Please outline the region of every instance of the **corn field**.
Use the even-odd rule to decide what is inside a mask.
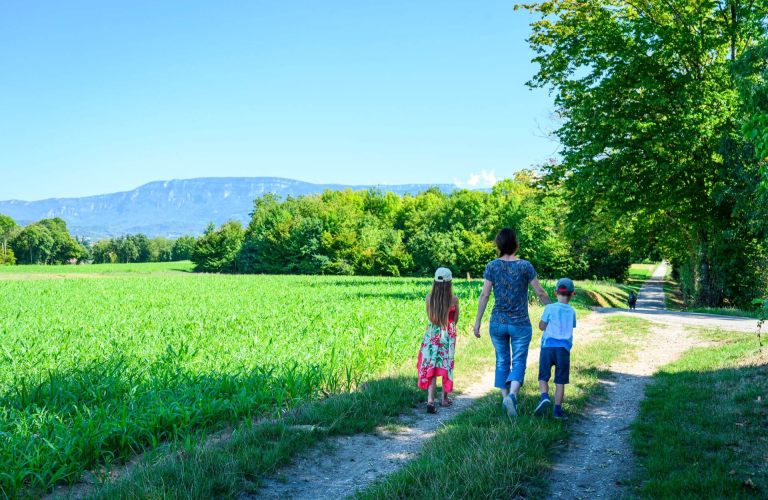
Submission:
[[[89,279],[0,281],[0,452],[0,492],[7,498],[38,496],[56,483],[70,483],[167,441],[195,442],[208,432],[251,419],[274,416],[289,408],[327,393],[343,392],[414,359],[425,324],[423,301],[431,281],[411,279],[273,276],[180,275]],[[468,304],[475,301],[481,282],[457,284],[457,292]]]

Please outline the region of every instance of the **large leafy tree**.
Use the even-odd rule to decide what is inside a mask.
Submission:
[[[60,218],[55,218],[51,219],[45,219],[35,223],[48,229],[53,239],[53,243],[50,254],[50,263],[63,264],[75,259],[80,259],[84,251],[83,247],[75,238],[71,236],[67,228],[66,222]]]
[[[44,225],[36,224],[30,224],[16,234],[10,243],[18,260],[23,263],[30,264],[47,263],[53,251],[55,243],[54,238],[50,231]]]
[[[193,236],[186,235],[181,237],[174,241],[172,251],[172,261],[178,261],[189,260],[191,252],[194,247],[195,239]]]
[[[754,213],[756,162],[746,161],[740,131],[739,102],[732,71],[733,61],[762,35],[766,12],[751,2],[696,0],[671,0],[663,2],[648,0],[558,0],[521,6],[541,15],[529,40],[541,68],[528,85],[552,89],[561,123],[555,134],[562,144],[562,162],[549,167],[549,180],[565,186],[570,207],[570,221],[578,234],[611,234],[618,225],[628,228],[623,234],[635,244],[661,247],[678,265],[693,297],[704,305],[718,305],[725,298],[737,299],[734,280],[754,281],[756,271],[742,258],[740,272],[728,267],[735,263],[722,260],[724,254],[752,254],[765,229]]]

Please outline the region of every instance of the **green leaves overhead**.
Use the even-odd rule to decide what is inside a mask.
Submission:
[[[765,2],[689,1],[586,1],[559,0],[518,6],[539,14],[529,40],[540,68],[528,85],[552,90],[562,123],[555,133],[562,145],[562,162],[548,167],[548,182],[563,185],[571,207],[569,222],[581,234],[610,232],[617,224],[624,229],[616,237],[635,247],[643,241],[672,257],[680,268],[690,264],[690,292],[695,299],[713,306],[727,298],[723,292],[735,280],[761,272],[755,265],[730,271],[711,259],[727,248],[731,253],[747,251],[728,234],[739,234],[739,242],[749,242],[764,236],[763,217],[749,209],[756,195],[757,163],[743,154],[749,146],[741,135],[742,99],[734,72],[735,61],[757,43],[765,43]]]

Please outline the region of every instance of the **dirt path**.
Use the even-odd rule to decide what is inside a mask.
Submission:
[[[306,456],[296,459],[292,465],[280,471],[279,478],[266,481],[266,486],[252,499],[291,499],[298,500],[343,498],[368,484],[381,475],[393,472],[414,456],[423,445],[445,421],[449,420],[468,408],[477,399],[484,396],[493,388],[494,378],[492,372],[484,375],[481,381],[471,386],[454,398],[454,406],[447,408],[438,408],[438,415],[419,414],[402,418],[401,427],[394,432],[390,430],[381,430],[375,434],[360,434],[330,439],[330,449],[321,445]]]
[[[550,477],[549,487],[552,498],[573,499],[618,499],[625,493],[623,482],[630,477],[634,464],[632,449],[629,442],[630,426],[639,413],[639,405],[651,376],[658,368],[675,360],[693,344],[682,327],[654,328],[650,333],[648,346],[636,354],[631,363],[616,363],[611,366],[612,375],[609,379],[600,381],[606,388],[605,396],[592,402],[583,419],[576,424],[567,448],[556,462]]]
[[[601,308],[580,322],[576,341],[582,345],[603,335],[602,323],[608,313],[634,314],[661,324],[648,335],[647,345],[634,355],[631,362],[616,363],[611,366],[613,377],[600,382],[606,385],[606,395],[592,404],[583,419],[576,423],[569,445],[557,461],[550,477],[550,497],[568,499],[615,499],[625,492],[621,483],[629,477],[633,466],[632,450],[629,444],[629,425],[638,415],[640,402],[651,376],[658,368],[673,361],[694,344],[686,335],[685,326],[704,326],[737,329],[754,327],[754,320],[707,315],[671,314],[664,309],[663,282],[667,267],[662,264],[640,290],[636,312]],[[312,450],[267,482],[260,492],[246,499],[283,499],[304,500],[343,498],[366,486],[379,477],[397,470],[416,455],[425,442],[446,422],[468,408],[473,403],[493,390],[493,373],[489,372],[455,398],[453,408],[441,408],[437,417],[419,412],[402,418],[402,427],[396,431],[381,430],[375,434],[364,434],[330,439],[329,447]],[[528,363],[538,362],[538,348],[529,352]]]
[[[437,415],[429,415],[418,410],[415,415],[403,416],[400,427],[394,431],[381,429],[375,434],[361,434],[330,439],[330,450],[322,445],[305,456],[296,459],[292,465],[280,471],[279,478],[267,480],[264,488],[250,499],[284,499],[303,500],[343,498],[366,486],[379,476],[393,472],[401,467],[417,453],[427,439],[431,438],[443,424],[465,410],[473,403],[493,390],[494,372],[487,372],[480,381],[470,386],[454,398],[454,403],[451,407],[439,408]],[[539,349],[529,351],[528,363],[538,361]]]
[[[330,450],[322,445],[305,456],[297,458],[292,465],[281,470],[277,476],[265,482],[265,486],[256,495],[243,497],[250,500],[280,499],[313,500],[343,498],[366,486],[378,477],[396,471],[417,454],[427,439],[431,438],[443,424],[465,410],[478,399],[494,390],[494,372],[490,371],[483,375],[481,379],[467,388],[454,398],[454,405],[449,408],[439,408],[439,415],[429,415],[419,409],[412,415],[403,416],[400,428],[395,431],[381,430],[375,434],[361,434],[330,439]],[[592,314],[579,323],[580,340],[587,341],[596,338],[601,330],[602,317]],[[529,350],[527,363],[538,363],[539,348]]]
[[[686,334],[685,327],[692,324],[684,317],[671,316],[664,324],[653,329],[649,335],[646,346],[634,355],[631,362],[611,364],[612,378],[601,381],[607,389],[604,397],[593,402],[586,412],[585,417],[576,424],[568,446],[556,462],[549,480],[551,498],[574,499],[617,499],[627,492],[622,483],[631,476],[634,465],[632,450],[629,441],[629,426],[636,418],[639,412],[639,404],[644,396],[644,390],[656,370],[678,358],[682,353],[695,344]],[[659,318],[655,314],[664,311],[663,282],[667,266],[662,264],[641,289],[636,311],[628,314],[635,314],[650,320]],[[696,324],[713,327],[720,327],[719,318],[697,318]]]

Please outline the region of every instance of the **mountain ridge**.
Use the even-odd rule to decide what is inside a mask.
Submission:
[[[173,238],[187,234],[200,235],[209,222],[219,224],[234,219],[247,224],[254,200],[269,192],[285,198],[320,193],[327,189],[336,190],[348,189],[365,190],[375,187],[401,195],[407,193],[415,194],[431,187],[436,187],[447,193],[457,188],[452,184],[363,185],[317,184],[276,177],[200,177],[189,179],[178,179],[148,182],[132,190],[83,197],[51,198],[36,201],[10,200],[0,201],[0,213],[8,215],[23,226],[44,218],[59,217],[66,221],[72,234],[96,239],[140,232],[150,237],[161,236]]]

